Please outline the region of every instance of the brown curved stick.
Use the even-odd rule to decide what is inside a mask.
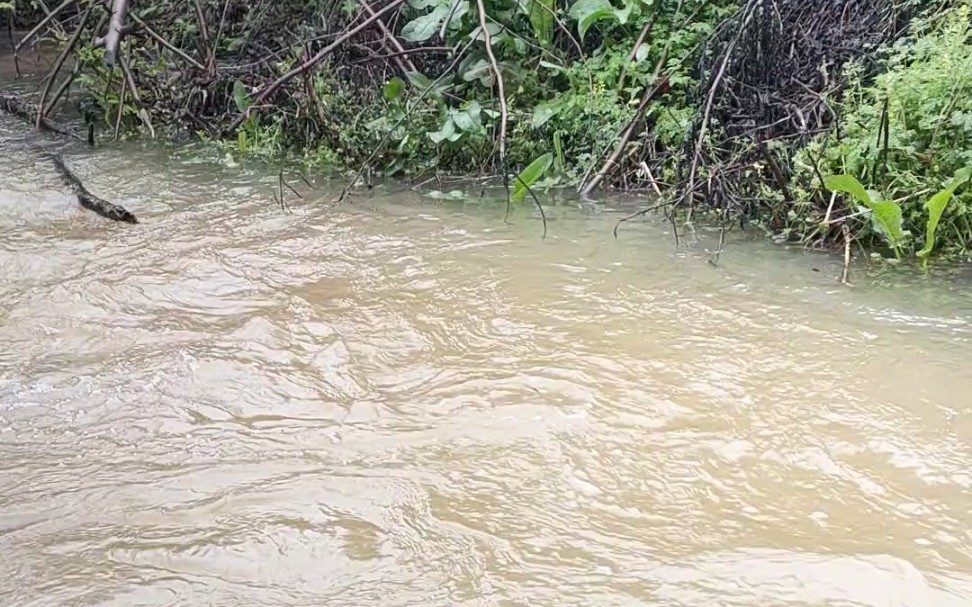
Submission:
[[[81,206],[109,219],[126,223],[137,224],[138,220],[134,215],[123,207],[105,200],[89,192],[82,183],[65,165],[61,157],[56,155],[48,156],[62,180],[76,196]]]

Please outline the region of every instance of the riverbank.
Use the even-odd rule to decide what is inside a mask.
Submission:
[[[343,168],[351,189],[366,187],[376,177],[404,178],[419,183],[447,173],[477,175],[484,182],[505,187],[512,202],[533,203],[535,190],[569,186],[590,197],[604,190],[642,191],[658,200],[650,205],[684,233],[701,212],[730,229],[741,222],[759,227],[774,238],[855,253],[860,246],[888,257],[970,256],[972,233],[963,169],[972,161],[965,116],[972,116],[972,63],[968,3],[785,1],[770,7],[754,1],[711,0],[613,5],[604,0],[583,0],[564,6],[538,1],[515,4],[437,0],[325,6],[294,2],[245,6],[231,1],[157,2],[150,11],[130,13],[119,32],[126,45],[105,53],[110,22],[100,5],[81,3],[73,16],[53,19],[63,45],[66,68],[51,71],[49,92],[34,95],[45,114],[60,112],[57,91],[76,90],[72,103],[108,137],[204,138],[235,158],[290,158],[301,164]],[[769,49],[790,48],[785,57]]]

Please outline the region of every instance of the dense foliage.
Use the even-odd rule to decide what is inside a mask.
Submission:
[[[714,210],[727,223],[743,217],[773,233],[814,246],[828,246],[854,239],[901,254],[927,255],[937,240],[941,251],[967,256],[972,245],[971,194],[964,186],[972,159],[972,77],[969,0],[780,0],[771,4],[752,0],[309,0],[159,0],[134,3],[119,67],[106,67],[101,31],[108,16],[102,1],[80,0],[45,34],[66,46],[88,15],[88,31],[74,50],[77,66],[61,79],[77,91],[84,115],[116,137],[134,133],[205,138],[235,158],[297,156],[308,163],[407,178],[476,173],[507,181],[513,197],[522,199],[528,186],[566,185],[650,190],[668,197],[670,212],[691,220],[693,210]],[[48,9],[33,0],[21,2],[21,13]]]

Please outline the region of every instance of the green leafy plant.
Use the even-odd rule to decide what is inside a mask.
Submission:
[[[847,174],[825,176],[824,183],[830,191],[846,193],[852,196],[865,207],[872,212],[872,216],[879,226],[888,243],[892,248],[896,255],[900,257],[900,248],[905,237],[905,233],[902,227],[902,211],[898,203],[890,200],[884,200],[875,192],[866,190],[855,176]]]
[[[934,248],[936,231],[940,220],[947,205],[952,198],[956,190],[968,181],[972,171],[967,167],[957,171],[948,185],[928,200],[925,205],[929,215],[926,226],[925,243],[924,247],[917,252],[917,256],[926,261]]]
[[[888,242],[898,252],[920,244],[906,241],[909,233],[926,235],[917,256],[925,261],[933,254],[968,255],[972,246],[972,191],[960,187],[969,179],[964,176],[972,162],[972,2],[960,0],[947,9],[912,22],[909,37],[874,54],[880,70],[870,78],[863,62],[846,65],[842,74],[850,83],[840,103],[834,102],[839,119],[834,132],[809,144],[794,160],[796,182],[814,183],[817,171],[857,177],[859,187],[843,183],[843,189],[826,187],[846,192],[872,212],[873,220],[859,236],[865,240],[874,235]],[[797,207],[802,213],[823,211],[806,203]],[[812,185],[800,194],[804,202],[812,195]],[[880,190],[884,195],[874,198],[868,190]],[[887,138],[876,136],[887,128]],[[807,227],[817,223],[807,220]],[[929,186],[945,183],[941,188]]]
[[[532,162],[518,174],[511,197],[511,201],[522,201],[528,193],[528,189],[534,186],[550,167],[553,162],[553,154],[546,153],[536,159]]]

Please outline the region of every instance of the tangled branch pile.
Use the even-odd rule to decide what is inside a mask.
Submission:
[[[734,215],[755,216],[766,204],[766,186],[771,183],[784,204],[769,207],[773,227],[781,229],[789,206],[796,202],[789,182],[794,174],[789,160],[814,138],[829,134],[839,123],[840,101],[849,81],[842,68],[851,60],[872,56],[882,44],[893,42],[903,33],[907,7],[896,0],[748,0],[736,15],[724,22],[703,53],[698,67],[702,80],[697,114],[687,142],[686,161],[680,174],[687,175],[678,190],[690,209],[700,202]],[[814,202],[826,206],[826,199],[816,195]],[[873,75],[875,64],[866,67]]]

